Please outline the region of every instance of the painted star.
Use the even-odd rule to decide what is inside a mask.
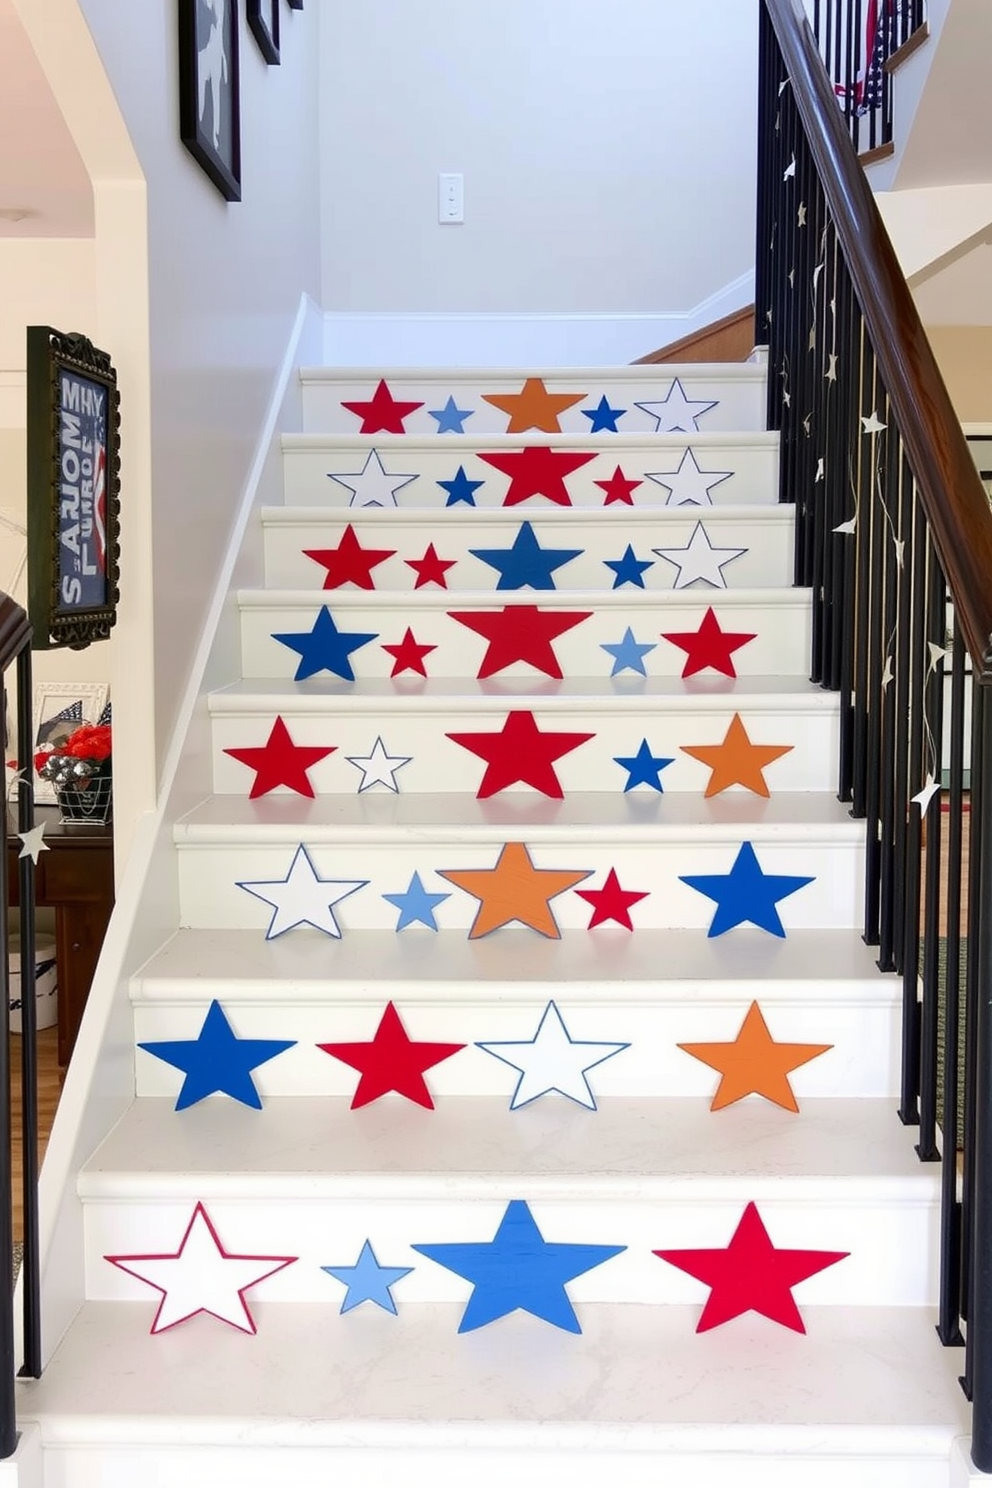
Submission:
[[[702,523],[697,522],[686,546],[679,548],[657,548],[651,549],[656,555],[677,569],[677,574],[672,587],[676,590],[687,588],[698,582],[717,588],[727,588],[727,583],[722,571],[728,564],[746,553],[748,549],[714,548]]]
[[[717,907],[707,933],[709,938],[718,936],[739,925],[749,923],[781,938],[785,938],[786,933],[776,908],[777,903],[815,880],[813,876],[764,874],[751,843],[746,840],[741,846],[729,874],[679,875],[682,882],[715,902]]]
[[[381,432],[395,434],[405,434],[404,419],[424,405],[420,402],[395,400],[384,380],[380,380],[371,399],[364,401],[342,401],[342,407],[362,419],[359,434],[373,434]]]
[[[372,1041],[318,1044],[317,1048],[359,1072],[360,1078],[351,1103],[351,1109],[358,1109],[379,1099],[389,1093],[395,1093],[428,1109],[434,1109],[434,1103],[424,1079],[424,1072],[463,1049],[463,1044],[411,1040],[391,1000],[384,1010]]]
[[[349,505],[353,507],[397,507],[396,493],[418,478],[417,473],[392,474],[386,473],[377,450],[372,449],[360,472],[347,472],[340,475],[328,473],[328,478],[353,493]]]
[[[377,736],[371,752],[367,757],[346,757],[349,763],[362,771],[363,777],[358,787],[358,794],[379,785],[385,786],[390,792],[398,793],[399,789],[395,778],[396,772],[406,764],[411,762],[413,757],[389,756],[381,736]]]
[[[698,431],[698,418],[718,404],[716,400],[691,400],[687,398],[680,379],[675,377],[664,400],[635,404],[655,421],[655,433],[691,432]]]
[[[665,791],[660,779],[661,771],[675,762],[673,758],[654,757],[646,739],[642,739],[636,754],[631,757],[614,757],[614,762],[628,772],[628,780],[624,788],[625,794],[641,785],[645,785],[660,793]]]
[[[722,742],[711,745],[682,746],[683,752],[705,765],[712,772],[704,794],[708,798],[721,793],[734,785],[739,785],[757,795],[767,798],[771,795],[763,774],[766,766],[791,751],[794,745],[758,745],[751,741],[739,713],[735,713]]]
[[[536,496],[543,496],[556,505],[571,506],[571,497],[565,485],[565,478],[596,458],[595,454],[570,453],[545,446],[529,446],[521,451],[503,454],[481,454],[477,457],[508,477],[511,482],[503,499],[503,506],[512,507]]]
[[[394,660],[390,676],[395,677],[408,670],[426,678],[427,674],[423,659],[438,647],[435,645],[417,643],[411,629],[407,627],[401,642],[394,644],[383,644],[382,649],[392,656]]]
[[[525,662],[550,677],[562,680],[563,674],[552,644],[554,640],[590,617],[592,612],[564,612],[541,609],[532,605],[504,606],[501,611],[471,611],[449,612],[449,617],[484,638],[488,645],[477,674],[478,679],[485,679],[517,662]]]
[[[553,394],[548,392],[542,378],[527,378],[521,391],[515,394],[496,394],[482,395],[484,400],[509,416],[509,421],[505,432],[510,434],[521,433],[534,430],[550,433],[560,432],[559,415],[580,402],[587,394]]]
[[[45,821],[41,821],[33,828],[18,834],[22,845],[18,857],[23,858],[30,857],[33,863],[37,866],[41,852],[50,850],[48,843],[44,841],[46,825]]]
[[[607,480],[597,480],[593,483],[605,492],[604,507],[613,504],[621,504],[634,505],[632,492],[644,482],[640,479],[634,480],[627,478],[624,474],[621,467],[617,465],[612,476]]]
[[[777,1042],[772,1038],[758,1002],[752,1001],[735,1040],[728,1042],[681,1043],[677,1047],[720,1073],[721,1079],[709,1109],[716,1111],[754,1094],[797,1114],[799,1108],[788,1077],[789,1073],[831,1049],[833,1045]]]
[[[242,881],[236,885],[274,909],[264,938],[271,940],[299,926],[310,926],[338,940],[342,933],[333,912],[334,906],[367,885],[369,881],[324,880],[320,878],[306,848],[301,843],[297,848],[286,877],[282,880]]]
[[[936,781],[933,775],[930,771],[926,777],[924,784],[920,791],[910,798],[911,802],[920,805],[921,816],[925,816],[931,802],[935,795],[939,795],[942,788],[940,782]]]
[[[437,434],[451,433],[459,435],[464,434],[464,422],[473,416],[475,410],[465,410],[458,407],[453,396],[449,395],[443,408],[438,410],[429,410],[429,416],[437,422]]]
[[[435,482],[447,493],[446,508],[457,504],[476,505],[474,493],[486,483],[481,480],[469,480],[464,468],[461,464],[452,480]]]
[[[471,554],[487,565],[497,570],[500,576],[496,586],[497,591],[530,588],[537,590],[552,590],[557,587],[551,575],[558,569],[582,554],[583,550],[545,549],[541,547],[529,522],[524,521],[509,549],[470,550]]]
[[[869,416],[862,416],[861,420],[863,428],[863,432],[867,434],[876,434],[884,431],[888,426],[878,418],[877,410],[873,410]]]
[[[565,1290],[565,1284],[626,1250],[624,1246],[545,1242],[525,1200],[511,1200],[492,1241],[413,1245],[412,1249],[473,1284],[473,1289],[458,1328],[460,1334],[482,1327],[519,1309],[573,1334],[581,1333],[580,1324]]]
[[[554,762],[595,737],[590,733],[564,732],[542,732],[538,728],[532,711],[514,710],[509,712],[499,732],[448,733],[448,738],[485,761],[487,766],[477,793],[478,799],[486,799],[515,783],[523,783],[551,798],[562,799],[564,794],[554,769]]]
[[[645,473],[647,478],[669,492],[666,505],[712,505],[711,489],[732,476],[733,472],[702,471],[692,450],[687,447],[676,470],[663,472]]]
[[[649,896],[648,891],[628,891],[621,887],[615,870],[612,866],[601,889],[576,890],[577,895],[587,901],[594,911],[587,928],[592,929],[611,920],[630,931],[634,928],[629,914],[630,907]]]
[[[223,1094],[254,1109],[262,1109],[262,1102],[251,1075],[253,1069],[295,1046],[295,1041],[237,1038],[218,1001],[213,999],[197,1038],[138,1043],[138,1047],[184,1073],[185,1077],[175,1105],[177,1111],[183,1110],[214,1094]]]
[[[732,658],[733,653],[755,637],[755,633],[736,633],[722,630],[713,610],[709,606],[696,632],[662,633],[662,638],[686,652],[686,659],[681,676],[687,678],[709,667],[727,677],[735,678],[737,674]]]
[[[308,777],[308,770],[335,751],[335,746],[324,747],[295,745],[280,714],[274,722],[265,746],[225,748],[224,752],[255,772],[255,779],[249,793],[249,799],[255,799],[267,794],[281,786],[311,799],[316,794]]]
[[[434,584],[442,588],[447,588],[446,572],[455,565],[456,560],[445,560],[440,558],[436,551],[434,544],[430,543],[421,559],[413,560],[404,560],[405,564],[412,568],[417,577],[414,588],[418,589],[429,584]]]
[[[602,560],[605,565],[614,572],[613,590],[626,584],[630,584],[641,589],[645,588],[643,574],[654,565],[654,560],[639,560],[634,553],[632,546],[628,544],[622,557],[617,560]]]
[[[150,1331],[157,1334],[204,1312],[246,1333],[255,1334],[257,1330],[244,1296],[248,1290],[296,1261],[297,1257],[227,1253],[203,1204],[197,1202],[177,1251],[169,1254],[106,1255],[104,1259],[162,1294]]]
[[[582,414],[590,420],[589,434],[604,432],[618,433],[617,422],[627,411],[626,409],[612,408],[609,403],[607,398],[604,394],[594,408],[581,410]]]
[[[390,1289],[397,1283],[412,1272],[413,1268],[386,1267],[379,1264],[370,1242],[366,1239],[356,1263],[352,1266],[337,1267],[321,1266],[322,1270],[346,1286],[347,1290],[340,1309],[340,1314],[344,1314],[367,1302],[371,1302],[393,1315],[397,1315],[397,1308]]]
[[[293,680],[303,680],[325,670],[345,680],[353,681],[356,677],[350,661],[350,654],[378,638],[376,633],[340,632],[328,608],[324,605],[319,611],[311,631],[294,633],[273,633],[273,639],[298,653],[301,657]]]
[[[638,643],[634,637],[632,630],[628,625],[621,641],[617,643],[601,643],[601,648],[614,658],[611,676],[616,676],[626,670],[630,670],[642,676],[647,676],[643,658],[656,648],[656,643]]]
[[[696,1328],[697,1333],[716,1327],[748,1312],[753,1311],[796,1332],[805,1333],[805,1326],[792,1294],[792,1288],[848,1256],[849,1252],[785,1249],[775,1249],[754,1202],[748,1204],[726,1249],[658,1250],[652,1253],[712,1288]]]
[[[557,1093],[591,1110],[598,1109],[586,1075],[588,1071],[629,1047],[629,1043],[612,1043],[572,1040],[554,1000],[548,1001],[533,1039],[522,1041],[479,1042],[475,1046],[515,1069],[521,1074],[512,1095],[509,1110],[516,1110],[548,1094]]]
[[[376,587],[371,570],[394,555],[396,550],[378,550],[362,547],[353,527],[349,522],[337,547],[328,549],[304,550],[304,555],[327,569],[322,589],[333,590],[350,583],[363,590],[372,590]]]
[[[434,912],[439,905],[452,896],[447,892],[431,893],[426,890],[421,880],[419,873],[415,871],[412,876],[406,893],[382,894],[382,898],[399,910],[399,918],[395,927],[397,932],[418,923],[435,932],[438,928]]]
[[[479,909],[469,933],[469,939],[476,939],[516,921],[549,938],[560,939],[560,932],[550,907],[551,900],[591,876],[591,871],[536,869],[524,843],[508,843],[502,848],[494,869],[437,871],[439,876],[479,900]]]

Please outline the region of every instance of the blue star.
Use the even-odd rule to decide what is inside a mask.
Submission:
[[[397,1308],[391,1294],[391,1287],[410,1273],[414,1268],[387,1267],[379,1265],[370,1242],[366,1238],[357,1262],[351,1267],[322,1266],[321,1269],[348,1287],[339,1313],[344,1314],[368,1300],[396,1316]]]
[[[344,679],[354,681],[355,675],[349,659],[350,653],[378,638],[376,633],[340,633],[326,605],[319,612],[311,632],[273,633],[273,639],[298,652],[301,657],[294,680],[303,680],[323,670],[327,670]]]
[[[663,794],[664,788],[660,779],[661,771],[673,763],[673,758],[653,757],[646,739],[642,739],[636,755],[631,757],[614,757],[614,761],[628,772],[628,780],[623,793],[627,793],[639,785],[646,785]]]
[[[583,550],[567,550],[545,549],[540,546],[530,523],[525,521],[521,526],[511,547],[507,549],[470,550],[473,555],[499,572],[500,578],[496,585],[496,590],[517,590],[528,587],[537,590],[553,590],[557,588],[551,575],[555,570],[581,555]]]
[[[262,1104],[250,1072],[255,1068],[294,1046],[296,1041],[241,1039],[236,1037],[218,1001],[213,999],[197,1039],[193,1040],[174,1040],[139,1043],[138,1047],[185,1073],[185,1078],[175,1105],[178,1112],[215,1093],[223,1093],[250,1107],[261,1110]]]
[[[442,409],[429,411],[430,416],[438,422],[437,434],[445,433],[464,434],[464,421],[473,416],[474,411],[459,409],[453,397],[449,395],[446,403]]]
[[[629,626],[628,626],[621,641],[615,644],[601,643],[601,648],[613,657],[615,661],[610,676],[616,676],[624,670],[631,670],[638,673],[642,676],[646,676],[646,669],[642,658],[656,648],[656,643],[637,643]]]
[[[433,911],[451,895],[447,893],[429,893],[423,886],[419,873],[415,870],[406,893],[385,894],[381,896],[401,912],[396,927],[397,932],[415,923],[421,923],[434,932],[438,930]]]
[[[781,938],[786,935],[776,908],[777,902],[814,881],[813,877],[789,875],[763,874],[751,843],[746,841],[741,846],[730,872],[724,875],[700,875],[680,876],[682,882],[716,902],[717,908],[708,931],[708,938],[716,937],[746,921]]]
[[[625,1251],[626,1246],[546,1243],[525,1200],[510,1201],[492,1242],[469,1242],[411,1246],[414,1250],[472,1283],[473,1291],[459,1325],[458,1333],[471,1331],[520,1309],[574,1334],[582,1331],[564,1284]]]
[[[455,477],[449,481],[438,481],[437,484],[447,493],[446,508],[459,503],[463,503],[474,507],[476,505],[474,492],[486,483],[482,480],[470,480],[467,476],[464,467],[460,465]]]
[[[603,560],[605,566],[613,570],[615,576],[612,588],[616,589],[627,583],[643,589],[645,587],[643,573],[654,564],[653,560],[638,560],[629,543],[622,557],[617,560]]]
[[[589,433],[610,432],[617,433],[617,419],[623,416],[627,411],[626,409],[613,408],[609,405],[607,397],[603,395],[595,409],[586,409],[580,410],[591,422]]]

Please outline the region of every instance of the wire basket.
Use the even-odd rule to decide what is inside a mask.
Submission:
[[[95,824],[104,824],[110,821],[112,816],[112,776],[107,776],[91,777],[86,787],[59,789],[56,794],[61,822],[87,822]]]

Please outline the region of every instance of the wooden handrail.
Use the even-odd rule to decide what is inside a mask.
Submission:
[[[873,346],[875,358],[902,438],[976,676],[982,683],[992,683],[992,511],[907,284],[862,168],[858,162],[800,0],[763,0],[779,46],[824,195]]]
[[[30,642],[32,629],[25,610],[6,594],[0,591],[0,674],[4,671]]]

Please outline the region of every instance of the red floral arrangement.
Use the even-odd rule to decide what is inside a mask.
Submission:
[[[112,745],[112,728],[106,724],[82,724],[59,746],[35,753],[34,764],[38,775],[53,782],[58,791],[65,788],[87,791],[98,781],[111,775]]]

